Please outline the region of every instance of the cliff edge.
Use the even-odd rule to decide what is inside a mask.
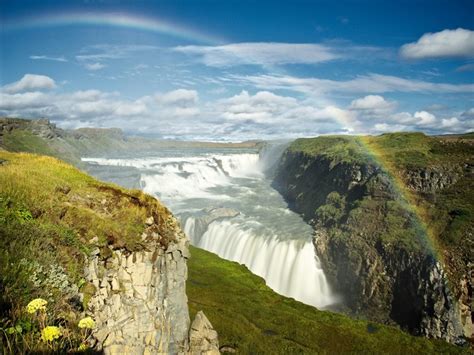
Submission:
[[[186,292],[188,241],[174,216],[157,200],[137,190],[127,190],[111,184],[101,183],[73,167],[54,158],[29,154],[0,151],[0,249],[2,253],[0,260],[0,306],[3,350],[8,352],[100,350],[110,354],[161,353],[218,353],[217,335],[213,334],[212,341],[206,342],[210,326],[202,314],[198,323],[204,323],[207,327],[190,328],[190,324]],[[25,306],[34,299],[47,304],[32,312],[26,311]],[[92,323],[81,323],[80,319],[92,318]],[[190,329],[194,348],[189,343]]]
[[[474,239],[473,234],[474,188],[473,184],[474,146],[470,135],[455,137],[429,137],[419,133],[396,133],[373,137],[334,136],[295,140],[283,155],[275,176],[274,185],[288,201],[290,208],[303,215],[315,228],[314,242],[317,253],[334,288],[342,294],[347,312],[386,323],[395,323],[414,334],[444,339],[456,343],[462,343],[473,336],[473,311],[472,307],[474,278],[473,265]]]

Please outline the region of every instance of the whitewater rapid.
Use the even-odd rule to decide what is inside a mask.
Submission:
[[[215,253],[221,257],[246,265],[253,273],[264,278],[269,287],[281,294],[322,309],[337,301],[330,288],[312,243],[312,229],[299,216],[288,209],[284,200],[271,186],[271,181],[265,177],[265,170],[269,165],[268,158],[254,151],[225,151],[197,149],[189,149],[185,151],[166,151],[157,156],[134,158],[83,158],[83,161],[89,163],[101,177],[115,182],[129,184],[131,180],[121,181],[116,169],[120,167],[129,171],[129,175],[135,173],[139,175],[139,187],[145,191],[160,198],[180,219],[184,230],[193,245]]]

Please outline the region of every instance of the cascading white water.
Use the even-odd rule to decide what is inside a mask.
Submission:
[[[244,264],[255,274],[264,278],[268,286],[280,294],[294,298],[302,302],[321,308],[325,307],[334,303],[334,298],[331,293],[324,274],[311,241],[291,240],[280,240],[266,236],[257,235],[251,228],[243,229],[240,225],[228,220],[212,222],[205,233],[199,238],[193,238],[193,244],[201,248],[215,253],[223,258]],[[194,236],[195,219],[191,217],[186,220],[184,230],[188,236]]]
[[[209,152],[194,150],[157,157],[130,159],[112,159],[94,158],[82,159],[88,163],[103,166],[118,166],[136,168],[141,173],[140,182],[143,190],[160,198],[181,218],[185,232],[189,237],[192,244],[215,253],[224,258],[244,264],[254,273],[264,278],[269,287],[279,293],[320,308],[326,307],[336,302],[336,298],[331,291],[311,241],[312,230],[299,216],[289,210],[281,196],[271,186],[262,171],[270,166],[267,156],[262,158],[255,152],[246,152],[226,154],[217,151]]]

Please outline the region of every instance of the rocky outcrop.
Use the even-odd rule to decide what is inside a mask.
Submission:
[[[2,140],[4,135],[9,133],[15,130],[27,130],[40,137],[46,139],[51,139],[63,136],[64,131],[57,128],[55,124],[51,124],[49,120],[45,119],[31,120],[33,121],[11,118],[0,118],[0,145],[2,144]]]
[[[192,355],[215,355],[220,354],[219,349],[219,345],[217,332],[213,328],[211,324],[207,318],[202,311],[199,311],[196,316],[190,328],[189,338],[190,340],[190,349],[189,353]]]
[[[95,250],[89,259],[85,272],[91,295],[87,303],[87,310],[96,321],[96,327],[92,334],[91,345],[94,349],[103,350],[105,354],[176,354],[193,353],[218,354],[217,334],[203,313],[199,313],[190,330],[190,324],[185,287],[187,272],[186,260],[189,256],[188,241],[174,217],[162,222],[174,231],[168,243],[164,243],[160,235],[156,233],[158,221],[152,215],[146,220],[147,228],[141,237],[146,246],[144,250],[131,252],[124,249]]]
[[[403,171],[404,180],[408,188],[419,193],[435,193],[440,190],[444,189],[456,183],[462,173],[461,169],[454,169],[426,168],[411,168],[413,169]]]
[[[390,176],[372,161],[337,161],[321,155],[310,155],[297,151],[286,151],[282,157],[274,179],[274,186],[287,200],[290,208],[301,214],[315,229],[314,243],[317,254],[334,289],[342,295],[348,312],[381,322],[397,324],[414,334],[444,339],[451,342],[462,342],[461,336],[471,337],[472,331],[470,324],[471,305],[466,305],[466,299],[472,300],[472,291],[465,290],[465,302],[460,302],[449,285],[446,273],[427,243],[426,237],[416,239],[415,236],[425,233],[413,212],[405,208]],[[442,172],[434,170],[416,171],[408,173],[409,188],[426,193],[454,184],[459,175],[457,172]]]
[[[142,237],[146,244],[146,250],[131,252],[113,249],[105,260],[97,249],[89,261],[86,271],[87,281],[94,286],[95,291],[88,303],[88,309],[96,320],[97,327],[93,333],[95,349],[103,349],[106,354],[171,353],[186,352],[188,345],[188,337],[189,319],[185,286],[187,275],[186,259],[189,255],[187,239],[177,226],[175,230],[175,241],[164,247],[158,240],[158,235],[152,232],[155,221],[147,220],[149,227]],[[173,217],[165,223],[177,225]]]

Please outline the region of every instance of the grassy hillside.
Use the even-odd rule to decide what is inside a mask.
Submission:
[[[61,350],[74,349],[78,342],[80,333],[77,327],[77,322],[90,294],[94,292],[93,286],[82,280],[84,257],[96,249],[105,258],[114,247],[138,250],[144,247],[140,237],[146,226],[145,219],[152,215],[165,217],[170,213],[157,200],[139,191],[129,191],[110,184],[101,183],[71,166],[54,158],[23,153],[0,152],[0,337],[5,352],[10,346],[17,352],[32,350],[43,350],[44,344],[38,340],[39,329],[31,316],[24,311],[28,301],[38,297],[48,301],[48,318],[51,325],[60,325],[71,332],[60,346]],[[79,291],[85,295],[81,303]],[[166,236],[166,229],[159,234]]]
[[[317,138],[300,138],[291,143],[288,149],[291,152],[301,152],[310,155],[315,155],[324,156],[337,162],[362,162],[367,161],[368,157],[359,139],[353,136],[322,136]]]
[[[212,253],[192,247],[190,260],[188,261],[189,273],[187,285],[187,291],[191,317],[199,310],[203,310],[219,334],[220,347],[226,346],[236,350],[241,354],[340,354],[344,353],[385,354],[412,354],[459,353],[464,350],[440,341],[434,341],[419,337],[413,337],[395,328],[360,320],[355,320],[343,315],[318,310],[289,298],[277,294],[266,286],[263,279],[250,273],[246,267],[220,258]]]
[[[251,141],[239,143],[195,142],[164,140],[135,136],[126,136],[120,129],[112,128],[81,128],[74,130],[65,130],[58,128],[47,120],[29,120],[14,118],[0,118],[0,149],[16,152],[27,152],[47,155],[56,157],[71,163],[77,166],[81,166],[80,158],[86,156],[116,155],[120,154],[124,155],[132,153],[145,155],[152,154],[158,150],[174,148],[182,149],[199,148],[256,148],[262,143],[257,141]]]
[[[464,239],[474,232],[474,182],[472,168],[474,164],[474,140],[471,133],[464,135],[431,137],[420,133],[391,133],[378,136],[355,137],[345,136],[330,136],[306,139],[299,139],[290,145],[289,150],[293,152],[300,152],[314,156],[318,155],[327,157],[335,162],[344,162],[360,164],[370,162],[384,169],[394,178],[396,183],[401,182],[403,191],[410,203],[416,207],[426,225],[429,225],[434,237],[438,239],[441,248],[446,251],[454,249],[463,254],[462,258],[466,261],[472,254],[474,247],[474,241],[470,239]],[[428,193],[418,193],[416,189],[409,185],[408,172],[432,169],[446,175],[451,174],[456,175],[456,182],[449,186],[436,192],[436,199]],[[365,202],[370,205],[370,200]]]
[[[326,229],[332,243],[340,245],[349,245],[349,257],[359,262],[361,251],[354,247],[359,245],[361,250],[369,246],[371,251],[402,249],[411,252],[426,250],[442,263],[450,281],[456,299],[462,298],[466,304],[470,304],[467,288],[461,289],[461,279],[470,273],[469,265],[474,259],[474,142],[473,133],[453,136],[427,136],[421,133],[390,133],[377,136],[353,137],[339,136],[329,136],[297,140],[290,145],[289,152],[309,157],[327,158],[331,163],[326,172],[328,176],[314,182],[317,171],[311,171],[306,181],[291,181],[292,186],[303,188],[305,183],[312,184],[312,191],[317,194],[325,187],[326,200],[308,212],[307,220],[312,218]],[[337,184],[341,181],[351,182],[364,165],[372,167],[367,175],[367,183],[363,182],[363,189],[352,192],[345,186]],[[308,198],[310,191],[298,191],[298,196],[311,202],[317,199],[313,196]],[[378,179],[373,178],[375,171],[385,171]],[[306,170],[312,168],[303,166],[300,173],[304,178]],[[335,170],[346,173],[352,170],[351,174],[336,174]],[[333,168],[344,163],[343,167]]]

